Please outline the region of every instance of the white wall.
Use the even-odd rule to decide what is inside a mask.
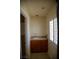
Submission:
[[[46,24],[46,17],[42,16],[32,16],[30,20],[30,32],[31,36],[43,36],[47,35]]]
[[[21,12],[25,17],[25,32],[26,44],[26,53],[28,58],[30,58],[30,27],[29,29],[30,23],[30,19],[29,15],[27,11],[21,3]]]
[[[48,39],[48,54],[50,57],[50,59],[56,59],[57,55],[57,48],[56,44],[53,44],[55,43],[51,41],[49,37],[50,37],[49,34],[50,36],[49,31],[49,21],[52,20],[52,19],[58,17],[56,16],[57,12],[56,14],[57,10],[56,7],[56,3],[53,8],[51,10],[47,16],[47,27]],[[55,37],[55,34],[54,35]]]

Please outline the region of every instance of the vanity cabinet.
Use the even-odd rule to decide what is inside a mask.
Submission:
[[[46,39],[42,40],[38,39],[40,40],[31,40],[31,45],[30,43],[31,51],[32,52],[47,52],[48,50],[48,40]]]

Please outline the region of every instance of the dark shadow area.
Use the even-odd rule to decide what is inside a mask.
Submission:
[[[20,19],[21,29],[21,55],[20,59],[26,59],[26,52],[25,39],[25,18],[21,13],[20,17],[21,21]]]

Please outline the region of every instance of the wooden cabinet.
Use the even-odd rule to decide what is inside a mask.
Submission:
[[[40,41],[38,40],[31,40],[31,52],[37,52],[38,51],[39,53],[40,49]]]
[[[47,52],[48,48],[48,40],[41,40],[40,43],[40,48],[41,52]]]
[[[31,47],[30,45],[31,49],[31,52],[47,52],[48,50],[48,40],[31,40]]]

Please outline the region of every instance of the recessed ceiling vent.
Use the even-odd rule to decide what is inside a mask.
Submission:
[[[35,15],[38,16],[40,15]]]
[[[40,8],[43,9],[45,9],[45,7]]]

